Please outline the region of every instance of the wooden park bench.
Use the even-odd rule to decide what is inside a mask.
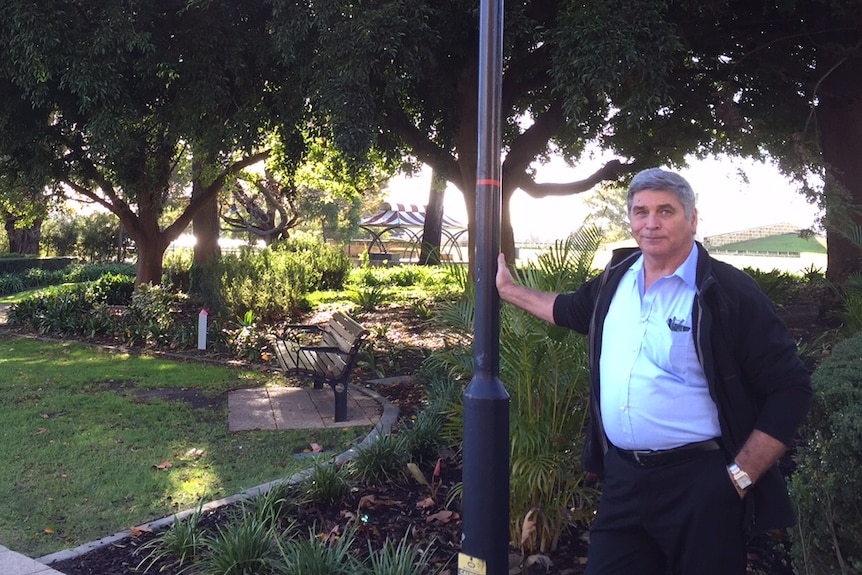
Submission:
[[[315,389],[322,389],[325,382],[332,387],[335,398],[335,422],[347,421],[347,386],[349,377],[356,363],[358,354],[369,333],[364,327],[351,318],[337,311],[325,325],[291,325],[287,327],[284,337],[273,339],[272,343],[278,363],[286,375],[298,375],[312,378]],[[301,336],[302,332],[315,332],[314,342],[304,341]]]

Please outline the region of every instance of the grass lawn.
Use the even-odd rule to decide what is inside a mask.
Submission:
[[[367,435],[369,428],[230,433],[227,425],[227,391],[276,383],[279,378],[264,373],[102,351],[74,343],[0,337],[0,490],[0,544],[30,556],[39,556],[79,545],[196,505],[201,500],[214,500],[272,480],[286,477],[309,466],[309,459],[294,456],[314,442],[340,453]],[[146,398],[142,392],[173,388],[193,389],[213,401],[208,407],[196,408],[186,401]]]
[[[736,250],[741,251],[778,252],[806,253],[826,254],[827,251],[825,243],[825,239],[817,237],[803,238],[796,234],[785,234],[750,240],[721,246],[715,250],[730,251]]]

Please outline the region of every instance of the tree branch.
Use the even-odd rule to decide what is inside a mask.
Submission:
[[[392,130],[410,147],[413,154],[421,161],[431,166],[448,180],[454,183],[460,189],[464,189],[460,184],[461,175],[456,160],[449,154],[434,144],[425,134],[420,131],[402,110],[393,110],[390,115],[392,119]]]
[[[517,187],[523,190],[532,197],[537,198],[556,196],[567,196],[585,192],[602,182],[614,180],[625,174],[631,173],[637,170],[636,163],[623,163],[618,160],[611,160],[586,179],[565,183],[538,183],[524,172],[516,183]]]

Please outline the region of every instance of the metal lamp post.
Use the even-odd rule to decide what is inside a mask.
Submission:
[[[480,4],[480,43],[478,111],[478,157],[476,191],[476,239],[474,347],[474,376],[464,393],[463,516],[462,550],[459,556],[459,575],[504,575],[508,574],[509,507],[509,397],[499,378],[499,336],[500,332],[499,299],[495,284],[496,264],[500,244],[501,196],[501,122],[503,0],[482,0]]]

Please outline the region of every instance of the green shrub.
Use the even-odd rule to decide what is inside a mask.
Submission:
[[[275,575],[283,572],[277,540],[277,531],[266,522],[243,518],[218,529],[216,534],[205,536],[202,543],[203,549],[202,558],[196,565],[196,569],[208,575]]]
[[[510,532],[513,542],[520,542],[524,551],[531,552],[553,549],[572,520],[588,520],[593,514],[595,493],[583,483],[584,474],[579,465],[584,426],[588,411],[587,342],[584,338],[570,331],[544,322],[508,304],[501,309],[500,344],[500,377],[510,397],[510,494]],[[557,292],[573,291],[591,276],[591,262],[602,238],[596,228],[585,228],[555,245],[539,257],[535,265],[514,271],[519,283],[538,290]],[[463,333],[471,333],[476,303],[469,285],[464,285],[465,297],[455,303],[441,306],[438,320]],[[464,381],[473,373],[472,349],[447,349],[434,354],[430,360],[436,369],[447,370],[452,377]],[[450,404],[445,410],[448,418],[443,432],[448,436],[463,428],[463,409]],[[522,541],[521,530],[528,513],[536,530]]]
[[[92,292],[88,284],[74,284],[64,286],[52,287],[34,294],[11,307],[9,314],[9,322],[28,325],[40,333],[75,334],[84,332],[84,319],[94,308]]]
[[[171,249],[165,256],[163,260],[163,282],[180,291],[197,293],[201,293],[192,279],[195,275],[194,253],[192,248]]]
[[[797,467],[791,478],[790,488],[799,516],[798,526],[792,530],[792,552],[797,569],[804,575],[842,575],[862,572],[862,501],[859,496],[862,491],[862,334],[858,334],[835,346],[832,354],[822,362],[812,377],[814,396],[813,408],[801,432],[802,440],[796,458]]]
[[[429,407],[427,407],[418,413],[415,419],[402,430],[400,434],[403,435],[405,447],[409,461],[421,466],[435,462],[440,456],[440,450],[446,445],[440,432],[445,419],[443,414]]]
[[[776,269],[769,271],[764,271],[747,267],[742,270],[753,278],[763,292],[772,300],[778,302],[787,300],[792,292],[803,282],[800,277],[794,275],[788,272]]]
[[[103,276],[109,274],[126,276],[134,278],[136,275],[136,269],[133,264],[113,262],[115,263],[78,264],[74,264],[64,270],[64,277],[62,281],[69,282],[76,282],[93,281],[97,280]]]
[[[404,478],[407,460],[407,452],[403,437],[399,435],[384,435],[369,445],[357,450],[355,457],[349,463],[350,475],[362,482],[368,484],[378,484],[398,481]]]
[[[109,305],[127,305],[131,303],[136,281],[134,276],[123,275],[108,273],[92,283],[92,293],[95,301]]]
[[[330,505],[338,503],[349,493],[350,489],[348,467],[337,464],[334,460],[324,460],[320,457],[316,457],[313,461],[313,466],[310,473],[301,481],[297,487],[304,502],[322,505]]]
[[[862,274],[857,273],[850,276],[846,281],[843,287],[843,297],[842,308],[839,315],[842,320],[845,329],[848,334],[854,334],[862,331]]]
[[[23,278],[18,274],[4,274],[0,276],[0,295],[7,295],[17,293],[25,290],[26,288]]]
[[[281,550],[283,565],[283,572],[287,575],[353,575],[364,572],[364,568],[350,551],[355,539],[355,528],[349,528],[340,536],[330,536],[322,540],[313,529],[308,532],[307,536],[288,540],[282,545]]]
[[[294,235],[284,244],[283,249],[296,254],[309,265],[310,271],[308,275],[309,289],[317,291],[342,289],[351,268],[350,260],[343,249],[332,246],[312,236],[304,235]]]
[[[247,311],[245,315],[238,320],[238,326],[234,329],[228,328],[224,329],[227,345],[235,357],[253,361],[259,361],[269,346],[268,333],[258,323],[255,319],[252,311]]]
[[[369,551],[368,555],[369,565],[368,570],[370,575],[413,575],[419,573],[440,573],[444,566],[432,570],[431,561],[433,548],[430,543],[424,548],[409,545],[408,538],[410,534],[409,528],[397,545],[388,539],[379,551],[374,552],[369,542]]]
[[[388,295],[387,289],[379,285],[373,285],[375,286],[363,287],[349,294],[350,300],[358,306],[360,310],[367,312],[373,311],[379,308],[386,302]]]
[[[7,295],[35,288],[43,287],[65,283],[77,283],[97,280],[103,276],[109,274],[135,277],[135,267],[128,264],[91,264],[83,265],[75,263],[58,270],[50,270],[36,267],[13,273],[0,274],[0,295]]]
[[[123,315],[123,324],[125,341],[132,345],[139,343],[170,343],[170,333],[174,325],[174,317],[173,312],[178,309],[185,298],[183,294],[172,292],[161,286],[152,286],[145,284],[140,286],[132,295],[130,305],[125,308]]]
[[[203,539],[204,531],[200,524],[202,516],[200,505],[192,514],[182,521],[175,517],[172,526],[140,547],[135,555],[145,555],[136,568],[146,573],[155,563],[169,558],[175,560],[178,567],[182,567],[191,564],[198,558],[203,546]]]

